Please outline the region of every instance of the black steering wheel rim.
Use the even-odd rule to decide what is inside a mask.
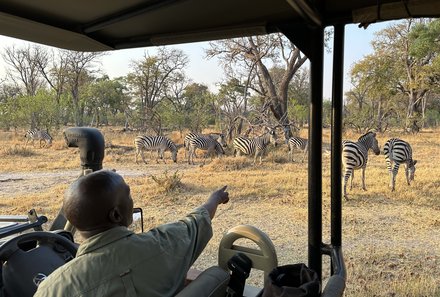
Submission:
[[[41,231],[36,231],[29,233],[21,234],[5,242],[0,248],[0,260],[2,263],[2,272],[3,290],[6,296],[23,296],[21,297],[33,296],[38,286],[52,271],[68,262],[75,257],[77,249],[77,245],[66,237],[56,233]],[[27,250],[23,250],[22,246],[27,244],[32,242],[32,247]],[[33,247],[33,242],[35,242],[35,247]]]

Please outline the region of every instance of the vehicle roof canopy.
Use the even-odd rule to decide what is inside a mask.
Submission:
[[[117,0],[69,1],[49,0],[41,1],[19,0],[3,0],[0,5],[0,34],[26,40],[62,48],[81,51],[103,51],[115,49],[152,46],[220,39],[263,34],[281,31],[286,26],[293,28],[298,24],[308,23],[323,26],[342,24],[358,23],[364,26],[374,22],[412,17],[440,17],[440,0],[358,0],[354,1],[340,0],[322,0],[318,1],[304,0],[225,0],[217,1],[195,0]]]

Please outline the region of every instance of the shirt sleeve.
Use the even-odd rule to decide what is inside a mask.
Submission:
[[[199,207],[194,210],[185,217],[176,222],[163,225],[156,228],[153,232],[157,232],[157,235],[160,239],[163,250],[172,258],[183,259],[184,264],[186,270],[188,270],[198,257],[206,246],[213,234],[212,230],[211,221],[208,211],[203,207]]]

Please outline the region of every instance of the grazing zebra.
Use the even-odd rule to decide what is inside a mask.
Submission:
[[[144,157],[143,150],[150,150],[150,159],[152,151],[158,151],[158,157],[156,160],[157,164],[159,158],[163,160],[165,164],[165,160],[163,157],[166,150],[170,151],[173,162],[177,162],[177,153],[178,149],[176,145],[172,141],[166,137],[162,136],[146,136],[142,135],[135,138],[134,143],[136,151],[135,158],[135,162],[138,163],[137,160],[139,154],[140,154],[144,163],[147,164]]]
[[[25,147],[29,141],[32,141],[32,145],[34,145],[34,141],[37,140],[39,141],[39,145],[40,149],[42,146],[42,142],[45,142],[44,148],[45,147],[52,144],[53,139],[47,131],[35,129],[31,129],[26,132],[26,133],[24,137],[26,138]]]
[[[376,133],[372,132],[368,132],[360,137],[357,142],[349,141],[343,141],[342,147],[342,158],[343,164],[345,168],[344,185],[344,197],[348,200],[346,192],[346,188],[347,182],[351,174],[351,178],[350,191],[352,188],[354,174],[354,170],[358,169],[362,169],[362,186],[363,190],[366,190],[365,181],[365,170],[367,165],[368,157],[368,152],[371,148],[375,154],[378,155],[380,154],[380,149],[376,137]]]
[[[234,156],[240,156],[241,152],[247,155],[251,155],[254,154],[254,165],[255,165],[257,157],[260,156],[260,165],[262,162],[262,157],[269,143],[271,143],[275,146],[277,145],[277,141],[276,137],[275,130],[272,130],[260,136],[255,138],[250,139],[245,137],[241,137],[235,138],[233,142],[234,150]]]
[[[303,157],[302,162],[303,162],[307,153],[308,149],[308,140],[300,137],[290,137],[288,141],[289,155],[289,161],[293,161],[293,150],[296,149],[303,151]]]
[[[222,133],[215,133],[203,134],[191,132],[185,136],[183,144],[184,148],[185,158],[186,158],[190,148],[189,146],[190,144],[190,140],[199,136],[212,138],[213,139],[220,143],[222,147],[227,147],[227,145],[225,139],[225,135]]]
[[[414,181],[415,167],[417,160],[412,160],[412,149],[409,143],[403,140],[396,138],[391,138],[385,143],[383,151],[386,159],[387,167],[390,177],[390,186],[393,192],[395,189],[395,181],[399,168],[402,163],[405,163],[405,173],[408,186],[413,179]]]
[[[204,164],[208,155],[211,155],[211,159],[213,153],[217,153],[218,157],[220,157],[225,154],[224,150],[221,144],[216,140],[210,137],[202,136],[198,136],[191,138],[189,142],[188,163],[194,165],[194,161],[195,153],[196,149],[205,150],[207,151],[205,155],[204,162],[203,161]]]

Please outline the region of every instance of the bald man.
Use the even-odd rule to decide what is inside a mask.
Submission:
[[[34,296],[40,297],[99,296],[140,296],[157,297],[173,296],[182,289],[187,272],[204,248],[212,236],[211,218],[213,220],[218,205],[229,202],[229,196],[225,186],[211,194],[205,203],[177,222],[162,225],[145,233],[136,234],[126,228],[132,223],[133,202],[130,193],[130,189],[121,176],[113,171],[101,170],[82,177],[72,184],[66,192],[63,204],[65,216],[85,239],[78,249],[76,258],[54,271],[46,280],[42,282]]]

